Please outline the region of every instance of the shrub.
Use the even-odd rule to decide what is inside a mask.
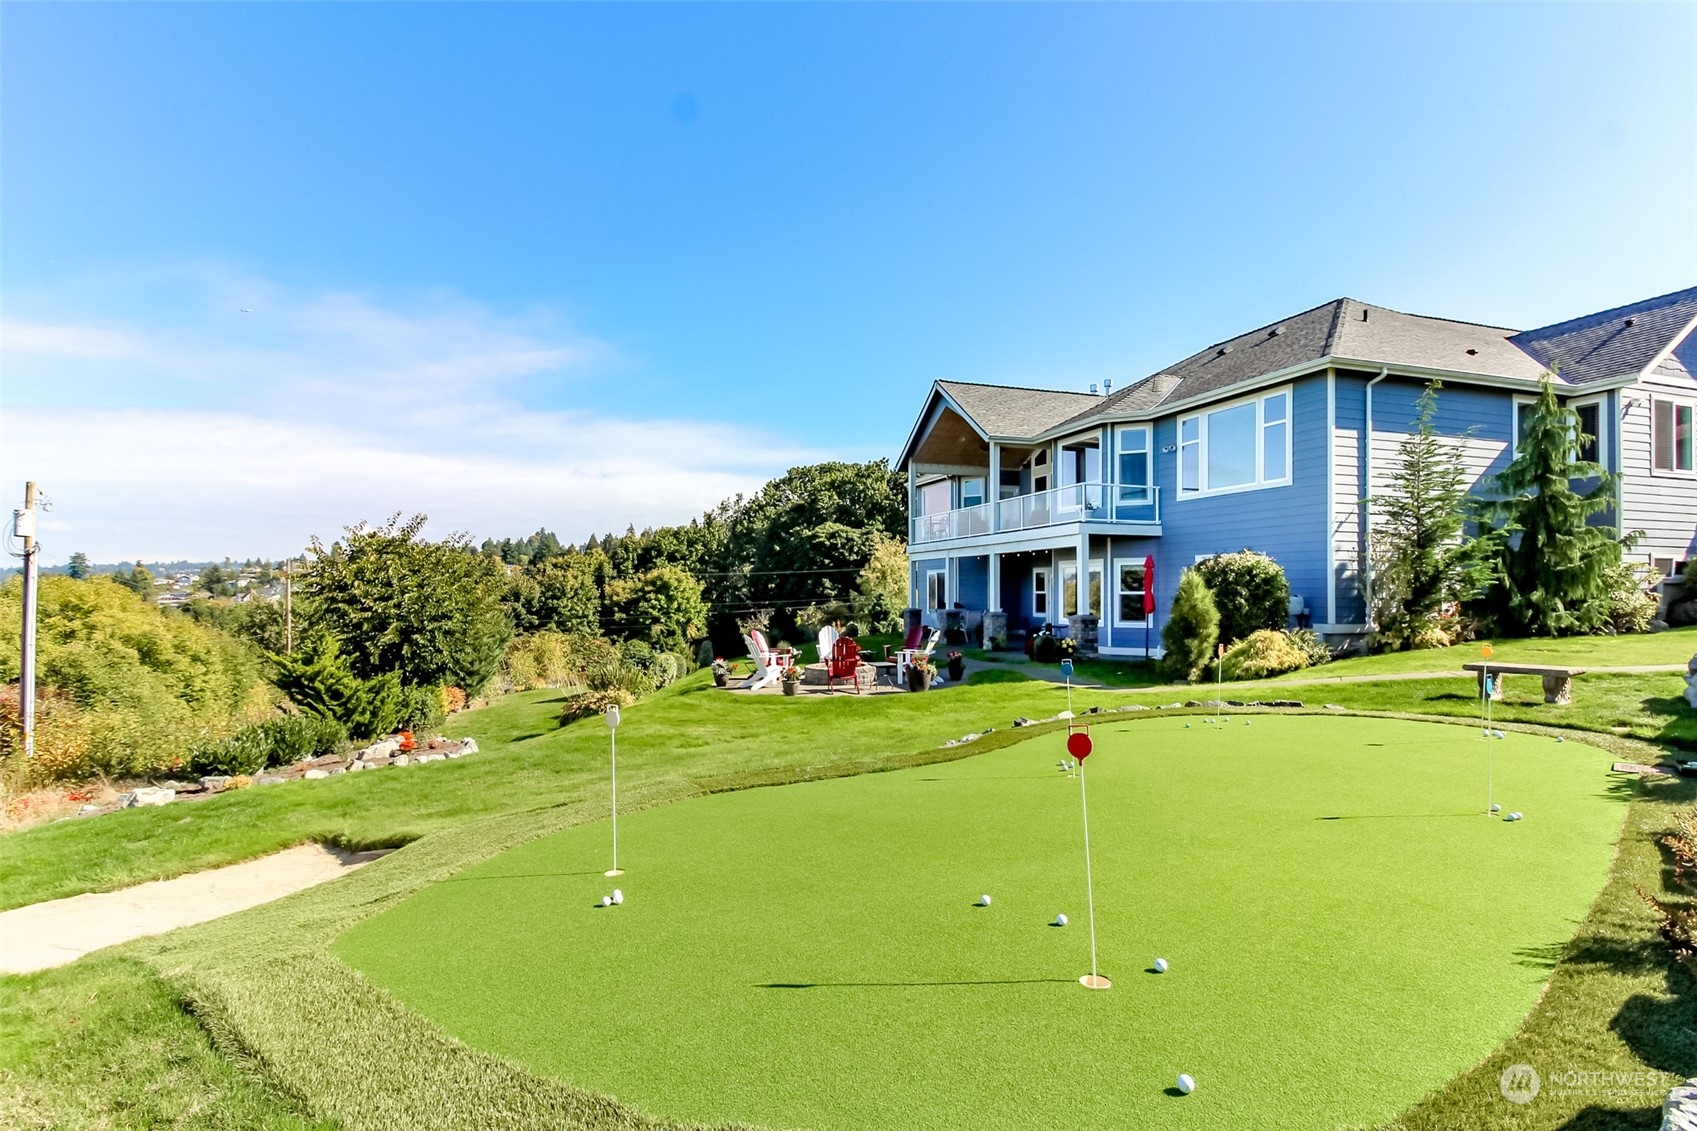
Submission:
[[[197,776],[222,775],[249,775],[257,773],[266,767],[270,749],[267,739],[256,727],[248,727],[227,738],[197,746],[189,761],[189,770]]]
[[[698,644],[695,654],[695,665],[697,669],[711,666],[716,658],[714,647],[710,639],[704,639]]]
[[[1658,609],[1659,600],[1651,590],[1661,579],[1660,574],[1650,565],[1622,560],[1607,571],[1605,578],[1609,602],[1608,625],[1616,633],[1646,633]]]
[[[342,723],[352,738],[361,739],[394,732],[404,709],[403,690],[398,674],[393,671],[365,681],[354,675],[335,638],[321,630],[310,636],[296,654],[271,657],[279,671],[274,678],[277,686],[304,710]]]
[[[1044,663],[1055,663],[1061,660],[1073,657],[1076,651],[1076,641],[1070,637],[1066,638],[1058,637],[1051,632],[1041,632],[1033,639],[1032,660]]]
[[[1309,667],[1308,655],[1285,631],[1262,629],[1251,634],[1230,647],[1221,662],[1223,679],[1257,679]]]
[[[595,690],[578,693],[567,698],[560,717],[562,725],[571,723],[584,718],[601,715],[611,706],[625,707],[635,703],[638,697],[618,687],[604,690]]]
[[[442,688],[443,710],[445,715],[452,715],[465,709],[467,704],[467,698],[464,690],[458,687],[450,686]]]
[[[14,683],[0,688],[0,755],[5,756],[6,778],[15,788],[26,789],[54,782],[83,780],[101,772],[94,754],[96,736],[92,719],[67,696],[50,690],[38,696],[35,723],[34,759],[25,760],[23,750],[19,686]]]
[[[400,709],[396,724],[397,728],[423,733],[433,732],[440,727],[445,718],[441,689],[436,687],[414,686],[403,688],[400,698]]]
[[[1290,596],[1288,584],[1283,569],[1268,555],[1251,550],[1217,555],[1196,564],[1194,568],[1211,592],[1219,618],[1218,640],[1229,645],[1260,629],[1282,629],[1288,624]]]
[[[1295,647],[1304,653],[1307,661],[1306,666],[1315,666],[1331,662],[1334,657],[1331,647],[1312,629],[1287,630],[1287,635]]]
[[[1189,568],[1183,572],[1175,598],[1162,632],[1166,666],[1172,674],[1192,682],[1199,679],[1212,661],[1219,636],[1220,615],[1211,592],[1198,568]]]
[[[312,714],[296,714],[275,717],[243,728],[230,737],[198,745],[188,763],[189,770],[197,776],[218,775],[251,775],[269,767],[282,766],[336,752],[348,739],[347,730],[334,720]]]

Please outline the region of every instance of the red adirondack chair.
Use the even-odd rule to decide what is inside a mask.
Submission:
[[[860,694],[862,690],[858,676],[858,669],[861,663],[859,645],[854,639],[844,636],[837,640],[826,663],[828,691],[834,695],[834,685],[837,680],[847,680],[854,687],[856,694]]]

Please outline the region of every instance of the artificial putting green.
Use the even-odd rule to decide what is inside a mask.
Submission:
[[[1076,983],[1090,963],[1077,782],[1056,769],[1064,738],[1053,734],[951,764],[705,797],[620,818],[621,880],[607,880],[608,824],[586,825],[534,842],[436,885],[343,936],[334,950],[370,979],[470,1044],[664,1116],[810,1128],[1143,1127],[1326,1128],[1380,1123],[1487,1054],[1517,1027],[1605,876],[1626,805],[1600,750],[1512,732],[1493,744],[1495,798],[1527,818],[1515,824],[1485,816],[1486,741],[1468,727],[1352,717],[1256,716],[1211,729],[1200,716],[1131,719],[1100,717],[1088,777],[1100,965],[1114,988],[1094,993]],[[1180,1098],[1170,1087],[1181,1070],[1197,1077],[1197,1094]],[[617,883],[628,902],[611,910],[598,902]],[[1145,972],[1156,955],[1173,964],[1164,976]]]

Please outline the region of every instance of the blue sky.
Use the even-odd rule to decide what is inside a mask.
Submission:
[[[1697,10],[1688,6],[1109,5],[7,5],[4,10],[0,131],[0,482],[8,494],[35,477],[55,502],[43,539],[48,559],[283,554],[346,523],[403,509],[482,537],[549,527],[567,536],[681,519],[800,460],[892,456],[934,377],[1081,388],[1135,379],[1219,339],[1343,294],[1400,309],[1516,326],[1538,325],[1697,282],[1697,100],[1688,81]]]

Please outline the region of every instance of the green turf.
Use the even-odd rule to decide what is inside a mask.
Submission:
[[[602,911],[608,830],[604,821],[545,837],[435,885],[343,936],[334,951],[384,988],[469,1043],[661,1115],[817,1127],[1107,1126],[1312,1128],[1383,1121],[1478,1061],[1514,1032],[1605,877],[1625,807],[1596,748],[1515,733],[1494,746],[1497,797],[1529,818],[1513,825],[1484,817],[1484,741],[1466,728],[1377,719],[1261,716],[1216,733],[1181,717],[1099,725],[1090,776],[1101,962],[1115,989],[1093,994],[1074,982],[1089,964],[1075,782],[1054,770],[1061,739],[1053,735],[950,764],[708,797],[628,815],[620,823],[626,906]],[[1180,1070],[1197,1075],[1199,1094],[1182,1100],[1165,1091]],[[1164,977],[1143,972],[1158,953],[1175,964]],[[1057,910],[1073,917],[1069,928],[1047,926]],[[970,906],[981,891],[995,895],[991,909]]]

